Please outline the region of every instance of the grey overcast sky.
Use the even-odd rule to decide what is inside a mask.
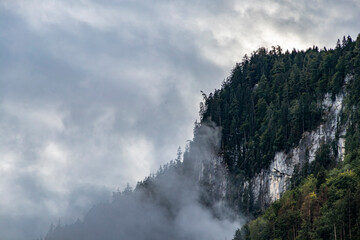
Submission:
[[[151,172],[155,172],[159,165],[175,158],[178,146],[184,146],[187,140],[192,138],[192,131],[201,98],[200,89],[208,93],[221,86],[222,80],[228,76],[235,63],[241,61],[242,57],[262,46],[269,47],[279,44],[284,49],[303,49],[316,45],[320,47],[334,47],[337,39],[349,34],[354,40],[360,31],[360,0],[323,0],[309,1],[273,0],[233,1],[197,0],[193,1],[167,0],[140,1],[136,0],[0,0],[0,235],[0,239],[33,239],[44,235],[52,222],[70,222],[81,216],[94,203],[109,199],[111,192],[124,187],[128,181],[132,186]]]

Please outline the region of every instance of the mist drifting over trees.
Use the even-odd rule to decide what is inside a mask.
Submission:
[[[86,215],[83,220],[67,226],[52,226],[47,235],[45,240],[76,239],[123,239],[132,240],[147,239],[151,240],[168,239],[180,240],[185,239],[231,239],[236,228],[240,226],[240,219],[231,213],[221,198],[211,194],[219,191],[216,187],[220,187],[225,179],[225,171],[220,163],[216,164],[221,138],[221,129],[211,123],[196,126],[196,138],[190,144],[184,155],[184,161],[181,161],[181,151],[176,159],[161,167],[156,174],[148,177],[138,183],[133,191],[129,185],[123,192],[114,192],[112,201],[94,206]],[[213,190],[209,191],[210,186]],[[208,174],[217,174],[213,176]]]

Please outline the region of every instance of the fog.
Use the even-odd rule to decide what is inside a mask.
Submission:
[[[279,44],[283,49],[305,49],[314,45],[332,47],[344,34],[356,37],[359,31],[360,13],[360,0],[338,1],[309,1],[261,0],[247,1],[219,0],[173,1],[157,0],[151,1],[125,0],[121,1],[105,0],[1,0],[0,5],[0,135],[0,188],[2,196],[0,200],[0,237],[6,240],[44,237],[51,221],[56,223],[60,217],[62,224],[76,221],[77,216],[83,216],[93,204],[107,200],[117,188],[123,189],[128,181],[134,187],[137,181],[167,162],[175,155],[176,149],[192,137],[192,125],[196,118],[201,97],[200,90],[208,93],[221,86],[221,81],[229,75],[231,70],[243,57],[260,47],[270,48]]]
[[[225,188],[224,180],[226,171],[222,169],[218,154],[220,139],[220,129],[212,123],[196,127],[194,140],[189,145],[184,157],[184,161],[180,161],[180,157],[161,167],[157,173],[138,183],[134,191],[127,187],[123,192],[114,192],[112,201],[94,206],[86,215],[82,221],[78,220],[75,224],[64,226],[52,226],[46,238],[47,240],[66,239],[121,239],[134,240],[145,239],[152,240],[171,239],[175,240],[179,239],[231,239],[235,231],[241,224],[241,219],[231,213],[221,197],[210,193],[222,191],[218,187]],[[219,173],[224,174],[219,177]]]

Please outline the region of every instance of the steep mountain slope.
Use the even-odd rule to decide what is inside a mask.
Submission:
[[[349,122],[343,115],[343,106],[357,94],[357,76],[355,72],[359,38],[355,43],[350,37],[344,37],[342,43],[338,41],[335,49],[325,49],[320,50],[316,47],[303,51],[282,52],[281,47],[275,47],[269,51],[262,48],[256,51],[249,57],[245,56],[242,63],[236,65],[231,75],[223,84],[222,88],[204,97],[204,101],[199,108],[203,122],[210,120],[222,127],[222,140],[220,153],[229,172],[229,178],[226,197],[229,205],[237,211],[249,216],[257,213],[266,207],[272,201],[278,199],[285,190],[289,188],[289,181],[295,169],[299,170],[314,160],[316,153],[322,144],[330,144],[332,153],[340,161],[344,154],[344,138]]]
[[[253,186],[251,190],[254,197],[255,202],[259,202],[260,206],[268,205],[269,203],[279,199],[282,194],[290,187],[290,180],[294,173],[294,167],[301,168],[306,164],[314,161],[317,153],[323,144],[332,144],[334,152],[338,161],[343,160],[344,154],[344,138],[346,130],[346,126],[339,124],[344,98],[344,93],[341,93],[336,96],[334,101],[332,101],[329,95],[326,95],[321,105],[324,111],[323,116],[324,122],[312,131],[305,132],[296,147],[291,148],[287,151],[276,152],[273,160],[267,169],[263,169],[250,180],[244,182],[244,185]]]
[[[310,154],[303,167],[297,167],[294,171],[290,171],[292,177],[289,185],[292,189],[284,194],[282,198],[272,203],[268,209],[260,216],[243,227],[241,231],[237,229],[234,240],[247,239],[360,239],[360,128],[359,124],[360,119],[360,34],[351,48],[351,55],[347,64],[349,71],[342,92],[336,98],[332,106],[338,106],[342,109],[337,118],[332,121],[330,116],[324,125],[319,127],[320,133],[316,131],[306,135],[305,140],[309,135],[326,136],[313,158]],[[326,133],[326,124],[330,119],[330,128],[337,128],[334,137]],[[337,113],[335,109],[329,112]],[[314,145],[309,145],[311,150]]]
[[[360,100],[360,35],[355,42],[349,37],[338,42],[335,49],[318,50],[317,46],[304,51],[283,52],[279,46],[269,50],[261,48],[235,66],[230,77],[224,81],[221,89],[207,95],[203,94],[204,102],[200,104],[200,123],[195,123],[194,136],[183,156],[183,162],[179,153],[178,159],[159,169],[158,173],[138,183],[134,191],[128,189],[121,193],[116,193],[112,202],[93,207],[83,220],[68,226],[51,227],[46,239],[209,239],[223,239],[232,235],[239,224],[239,215],[249,220],[265,212],[262,216],[244,227],[242,231],[237,231],[235,239],[286,239],[298,237],[302,239],[314,239],[326,236],[328,229],[318,231],[321,222],[315,223],[315,219],[329,220],[324,215],[338,200],[351,202],[351,211],[358,212],[359,208],[355,200],[357,195],[346,196],[343,189],[349,186],[354,194],[359,190],[357,172],[360,138],[359,122],[360,118],[359,104]],[[346,215],[350,220],[332,223],[337,230],[341,224],[341,231],[349,224],[349,231],[340,236],[348,236],[351,231],[355,237],[359,214]],[[342,178],[351,178],[350,183],[342,185]],[[303,212],[291,212],[299,206],[304,208]],[[317,209],[306,216],[306,211],[313,207]],[[338,189],[341,193],[333,193],[328,189]],[[317,232],[310,236],[304,233]]]

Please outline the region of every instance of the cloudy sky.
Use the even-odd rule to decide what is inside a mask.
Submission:
[[[155,172],[159,165],[175,158],[178,146],[184,147],[187,140],[192,138],[192,130],[201,98],[200,89],[208,93],[221,86],[222,80],[228,76],[232,67],[245,55],[262,46],[268,47],[279,45],[286,49],[303,49],[314,45],[330,47],[335,46],[336,40],[344,35],[350,35],[355,39],[360,30],[360,0],[330,1],[306,1],[274,0],[234,1],[198,0],[194,1],[166,0],[139,1],[134,0],[0,0],[0,226],[0,239],[33,239],[44,235],[51,223],[72,221],[83,214],[94,203],[109,199],[112,191],[123,188],[127,182],[133,185],[151,172]]]

